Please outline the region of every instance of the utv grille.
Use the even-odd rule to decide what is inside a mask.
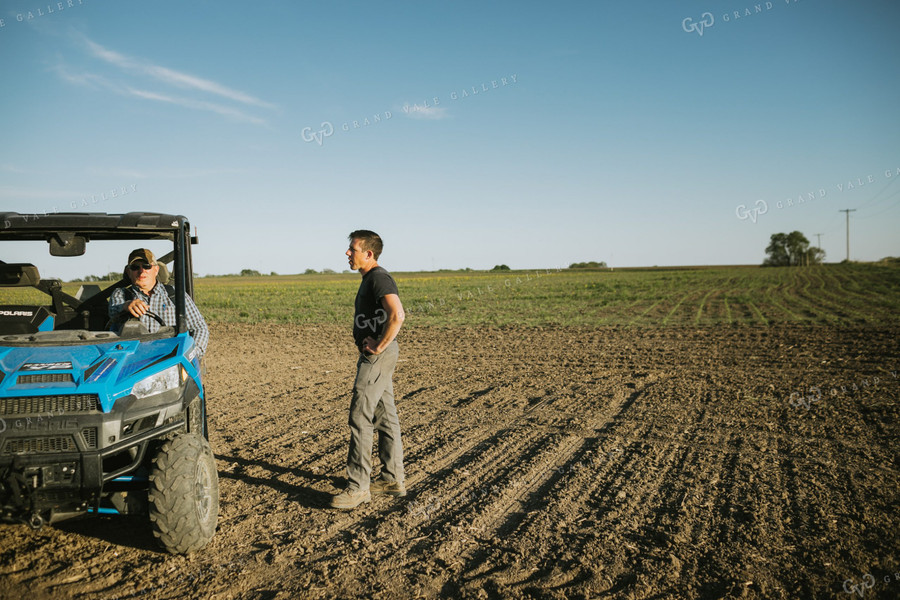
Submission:
[[[78,449],[72,436],[55,436],[51,437],[20,438],[8,440],[3,451],[4,454],[32,453],[54,453],[77,452]]]
[[[81,430],[82,436],[88,448],[93,449],[97,449],[97,428],[86,428]]]
[[[44,374],[38,374],[20,375],[17,379],[18,384],[51,383],[72,383],[75,381],[71,373],[46,373]]]
[[[52,414],[83,413],[100,412],[99,396],[94,394],[77,394],[75,395],[63,395],[20,397],[0,398],[0,415],[19,416]]]

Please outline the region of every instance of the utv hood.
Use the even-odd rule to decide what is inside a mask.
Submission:
[[[74,395],[89,394],[98,396],[102,412],[110,412],[116,400],[130,394],[135,384],[171,366],[194,360],[192,339],[184,334],[172,338],[147,341],[126,340],[94,345],[77,345],[30,347],[0,347],[0,401],[22,397],[70,394]]]

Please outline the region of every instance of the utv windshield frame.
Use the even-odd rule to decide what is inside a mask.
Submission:
[[[186,295],[193,297],[193,268],[190,246],[198,241],[190,235],[190,225],[185,216],[156,213],[135,212],[124,214],[86,213],[58,213],[43,215],[27,215],[11,212],[0,212],[0,242],[29,241],[44,241],[48,243],[48,252],[56,256],[80,255],[84,252],[78,246],[95,241],[129,241],[165,240],[173,243],[170,283],[174,284],[176,316],[175,334],[187,333]],[[54,324],[54,333],[58,330],[84,329],[97,332],[95,327],[79,327],[78,319],[98,319],[101,308],[100,302],[107,306],[109,297],[116,288],[128,285],[124,278],[109,286],[106,290],[83,301],[61,292],[58,280],[41,279],[38,285],[24,284],[38,289],[51,297],[57,320],[65,314],[70,317]],[[60,309],[63,303],[74,309],[74,314]],[[0,255],[0,264],[6,264]]]

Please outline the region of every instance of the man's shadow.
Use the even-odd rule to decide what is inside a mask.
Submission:
[[[227,456],[216,454],[215,458],[224,462],[238,465],[235,471],[219,471],[219,478],[230,479],[252,485],[269,487],[276,491],[283,493],[290,499],[307,508],[329,508],[332,494],[318,490],[308,486],[291,484],[280,481],[275,477],[286,474],[292,474],[311,481],[327,481],[337,488],[345,485],[345,478],[320,474],[308,470],[274,464],[267,462],[236,456]],[[249,467],[260,467],[272,473],[273,477],[269,478],[249,475],[244,472]]]

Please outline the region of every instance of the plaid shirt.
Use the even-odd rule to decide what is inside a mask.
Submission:
[[[109,303],[109,314],[112,319],[118,316],[125,308],[125,304],[136,298],[142,300],[149,305],[149,310],[159,315],[168,326],[174,326],[176,322],[176,307],[168,295],[166,288],[158,281],[150,296],[135,286],[129,286],[125,288],[117,288],[111,296]],[[205,354],[209,338],[208,326],[192,299],[186,295],[185,300],[187,327],[201,353]],[[151,334],[157,332],[161,327],[157,321],[146,314],[139,319],[148,329]]]

